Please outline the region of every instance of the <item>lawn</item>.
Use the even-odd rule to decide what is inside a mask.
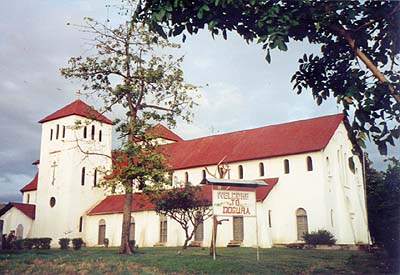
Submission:
[[[251,248],[219,248],[217,260],[213,261],[212,257],[208,256],[208,249],[190,248],[186,251],[180,252],[180,248],[141,248],[138,253],[130,256],[126,255],[117,255],[117,248],[84,248],[79,251],[54,249],[48,250],[38,250],[9,252],[5,251],[0,252],[0,274],[138,274],[269,274],[397,274],[393,267],[397,266],[392,262],[392,268],[388,267],[388,260],[380,254],[367,253],[359,251],[336,251],[283,249],[260,249],[260,261],[256,261],[256,250]]]

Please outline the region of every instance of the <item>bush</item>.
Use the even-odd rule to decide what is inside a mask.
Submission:
[[[53,239],[49,238],[36,238],[38,239],[34,239],[37,243],[35,248],[44,249],[50,249],[51,240]]]
[[[106,238],[104,240],[104,245],[107,249],[109,245],[109,240],[110,239]]]
[[[68,238],[63,238],[59,239],[59,241],[60,249],[68,249],[69,247],[70,239]]]
[[[133,253],[136,253],[138,249],[138,246],[135,246],[136,242],[135,240],[130,240],[129,243],[130,248]]]
[[[33,246],[34,242],[33,244],[33,239],[27,238],[23,240],[23,245],[24,249],[31,250]]]
[[[81,249],[82,246],[84,242],[83,242],[82,238],[76,238],[72,239],[73,248],[74,250],[78,250]]]
[[[307,244],[314,245],[332,245],[336,243],[336,240],[332,234],[328,231],[323,229],[319,229],[318,231],[314,231],[310,233],[305,233],[303,236],[304,239]]]
[[[23,248],[23,244],[24,240],[22,239],[16,239],[18,240],[14,240],[11,242],[12,248],[12,249],[17,250],[22,250]]]

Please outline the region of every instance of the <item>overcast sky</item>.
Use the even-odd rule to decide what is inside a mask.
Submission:
[[[85,35],[66,23],[80,24],[86,15],[103,22],[109,17],[112,24],[120,20],[115,5],[120,1],[84,0],[55,1],[49,0],[20,0],[3,2],[0,11],[0,128],[0,202],[21,201],[20,189],[33,178],[37,168],[30,163],[39,158],[41,126],[37,121],[76,99],[76,92],[80,85],[66,80],[60,76],[59,68],[67,66],[68,57],[86,54]],[[213,40],[207,31],[194,36],[190,36],[182,46],[181,53],[185,55],[183,67],[186,81],[203,87],[193,123],[189,125],[180,123],[174,131],[184,139],[256,127],[341,112],[341,108],[332,99],[318,107],[310,94],[306,92],[300,96],[293,92],[290,79],[297,67],[297,60],[306,52],[319,52],[317,47],[299,43],[290,43],[288,52],[272,52],[272,64],[267,63],[264,58],[265,54],[259,45],[254,44],[248,45],[240,38],[233,34],[229,35],[227,42],[221,38]],[[369,146],[368,151],[377,168],[383,168],[383,158],[379,155],[373,146]],[[81,98],[90,105],[101,106],[101,100],[94,98]],[[116,118],[116,112],[106,115],[112,119]]]

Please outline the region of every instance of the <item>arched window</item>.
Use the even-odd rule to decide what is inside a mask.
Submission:
[[[59,124],[57,124],[56,127],[56,139],[60,138],[59,137]]]
[[[97,169],[95,169],[94,172],[93,186],[96,187],[97,185]]]
[[[238,173],[239,179],[243,179],[244,178],[243,167],[244,166],[240,165],[238,167]]]
[[[264,167],[264,165],[261,161],[259,164],[259,174],[262,178],[265,174]]]
[[[333,209],[332,210],[331,208],[330,215],[331,225],[333,228],[334,224]]]
[[[81,171],[81,185],[84,186],[85,182],[85,167],[83,167]]]
[[[313,171],[313,164],[312,159],[309,155],[307,158],[307,171]]]
[[[16,233],[16,238],[18,239],[22,239],[23,237],[23,226],[24,225],[20,224],[17,226]]]
[[[195,232],[194,240],[197,241],[203,241],[204,237],[204,227],[203,218],[200,213],[201,212],[197,212],[196,215],[196,221],[198,222],[198,226]]]
[[[189,176],[188,172],[185,172],[185,181],[183,182],[188,183],[189,181]]]
[[[284,172],[285,174],[289,174],[290,172],[289,160],[287,159],[285,159],[284,162]]]
[[[106,223],[104,219],[102,219],[99,221],[98,234],[98,243],[99,245],[103,245],[104,243],[106,232]]]
[[[79,232],[82,232],[83,226],[83,217],[81,216],[79,220]]]
[[[270,210],[268,210],[268,225],[270,229],[272,226],[272,222],[271,217],[272,211]]]
[[[85,126],[83,130],[83,138],[85,138],[86,140],[87,136],[87,127]]]
[[[206,177],[206,170],[203,169],[202,172],[202,179],[205,179]]]
[[[55,197],[51,197],[50,199],[50,203],[49,201],[51,207],[53,208],[55,206],[56,202],[56,201]]]
[[[65,125],[63,125],[62,132],[62,138],[65,138],[66,133],[66,129]]]
[[[135,221],[134,217],[131,217],[130,225],[129,234],[129,240],[135,240]]]
[[[308,233],[308,224],[307,215],[306,211],[302,208],[298,208],[296,212],[297,230],[297,239],[299,240],[303,240],[303,235],[306,233]]]
[[[326,157],[326,161],[327,173],[329,177],[331,175],[331,171],[329,157]]]
[[[91,139],[94,140],[95,136],[95,125],[92,125],[91,130]]]
[[[51,129],[50,132],[50,140],[54,139],[53,138],[53,129]]]
[[[100,130],[99,133],[99,142],[102,142],[102,130]]]
[[[167,217],[165,215],[161,215],[160,218],[160,234],[159,239],[160,243],[166,243],[167,241]]]

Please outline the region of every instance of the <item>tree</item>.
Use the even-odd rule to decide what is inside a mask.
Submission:
[[[367,189],[367,195],[368,213],[370,229],[375,242],[383,243],[390,256],[395,257],[399,257],[400,243],[400,161],[394,158],[389,159],[390,162],[385,172],[379,172],[372,168],[371,167],[371,163],[368,163],[366,171]]]
[[[135,188],[142,188],[149,183],[161,185],[166,182],[166,169],[164,158],[157,150],[157,144],[147,130],[154,121],[165,121],[169,126],[174,126],[178,117],[189,121],[191,113],[190,109],[194,105],[192,93],[196,91],[196,87],[184,82],[183,73],[180,67],[183,58],[176,59],[171,55],[155,55],[155,50],[161,52],[179,46],[161,39],[146,27],[131,20],[134,14],[132,8],[127,11],[128,20],[114,29],[86,17],[86,25],[80,27],[83,31],[91,35],[95,52],[85,57],[72,57],[69,61],[69,67],[61,69],[61,73],[64,77],[81,80],[83,84],[83,90],[103,98],[105,111],[111,110],[115,105],[119,105],[127,109],[125,118],[116,120],[117,131],[121,140],[121,148],[113,154],[114,158],[113,171],[103,182],[104,186],[114,188],[121,185],[125,193],[120,253],[132,254],[129,245],[129,232],[131,213],[132,193]]]
[[[290,40],[305,41],[322,46],[320,55],[306,54],[299,59],[299,69],[291,79],[298,94],[309,88],[318,105],[331,96],[336,97],[338,103],[342,103],[345,115],[355,114],[350,127],[360,146],[365,146],[364,141],[367,136],[373,140],[382,154],[387,154],[387,144],[394,145],[400,134],[400,77],[398,60],[400,56],[400,38],[398,26],[400,25],[400,3],[396,1],[310,1],[306,0],[296,1],[257,1],[205,0],[199,1],[167,0],[163,1],[147,0],[137,6],[140,19],[144,20],[165,37],[164,27],[168,29],[168,35],[175,36],[182,34],[183,42],[186,38],[186,34],[196,34],[199,29],[207,28],[213,36],[220,34],[227,40],[228,31],[235,31],[248,42],[255,41],[266,51],[266,59],[268,63],[272,60],[270,51],[276,49],[287,51]]]
[[[178,186],[165,190],[156,191],[152,190],[148,194],[151,201],[155,204],[157,213],[167,216],[179,223],[185,232],[185,236],[186,238],[182,249],[186,249],[190,241],[193,237],[200,224],[212,216],[211,201],[205,197],[204,192],[202,192],[202,188],[198,186],[194,186],[188,183],[182,187]]]

